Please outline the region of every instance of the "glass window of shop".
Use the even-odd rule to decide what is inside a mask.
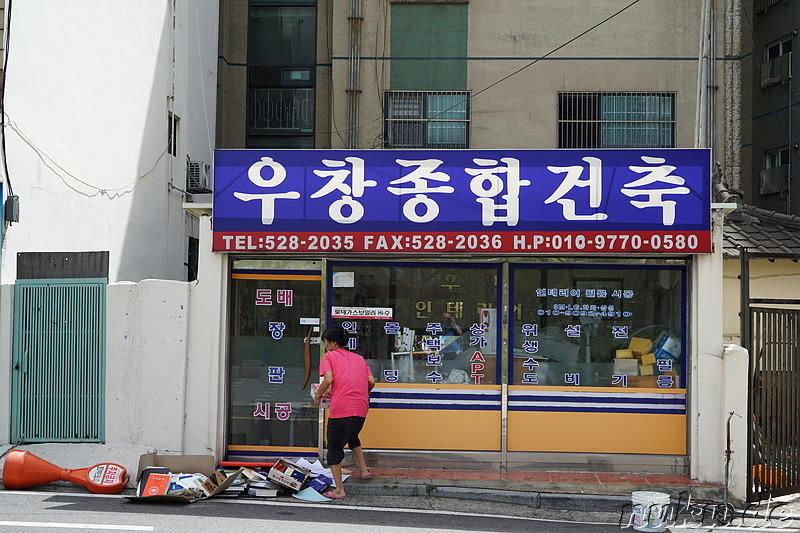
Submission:
[[[512,268],[512,312],[513,360],[510,383],[517,385],[560,386],[685,388],[685,313],[686,303],[685,268],[678,266],[657,266],[637,267],[617,265],[608,267],[571,265],[567,267],[528,266]]]
[[[496,384],[498,377],[498,285],[499,271],[496,266],[453,264],[365,264],[342,263],[333,265],[330,283],[331,322],[348,330],[352,350],[364,356],[378,382],[389,383],[457,384]]]
[[[303,274],[234,269],[231,280],[229,357],[230,387],[228,445],[315,447],[318,441],[318,411],[310,402],[310,384],[318,381],[319,347],[313,323],[318,319],[321,307],[320,274]]]

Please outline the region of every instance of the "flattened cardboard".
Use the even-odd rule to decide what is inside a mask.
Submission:
[[[152,452],[141,456],[137,476],[137,482],[146,468],[152,466],[168,468],[171,473],[201,473],[210,479],[202,486],[208,492],[208,496],[201,498],[194,498],[186,496],[176,495],[138,496],[126,496],[126,499],[134,501],[158,501],[178,503],[191,503],[200,499],[211,497],[227,489],[241,473],[241,469],[226,478],[224,472],[216,470],[216,463],[213,456],[209,455],[162,455]]]

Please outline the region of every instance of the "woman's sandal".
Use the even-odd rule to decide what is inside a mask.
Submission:
[[[325,497],[332,499],[345,499],[347,495],[340,496],[336,495],[333,491],[329,491],[322,494]]]

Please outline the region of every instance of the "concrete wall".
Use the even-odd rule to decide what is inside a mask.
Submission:
[[[706,482],[720,482],[723,477],[721,453],[724,448],[723,439],[725,390],[730,387],[734,390],[741,390],[746,374],[732,374],[743,381],[731,383],[726,382],[724,351],[722,340],[722,259],[719,253],[696,256],[691,275],[691,298],[689,339],[691,354],[690,362],[687,412],[689,427],[690,473],[693,478]],[[715,210],[713,218],[713,230],[714,248],[721,251],[723,213]]]
[[[182,210],[183,193],[169,185],[184,189],[186,157],[210,162],[213,144],[217,50],[217,3],[213,0],[160,0],[142,3],[70,0],[53,3],[42,0],[31,0],[14,5],[10,65],[5,90],[9,177],[21,204],[20,222],[7,229],[0,271],[4,283],[16,278],[16,253],[23,251],[110,251],[110,282],[151,278],[186,280],[187,236],[197,235],[197,222]],[[167,116],[171,109],[180,119],[177,157],[167,153]]]
[[[627,3],[572,0],[554,3],[542,0],[494,0],[468,3],[467,89],[472,92],[471,148],[493,149],[555,148],[557,144],[557,92],[562,91],[676,91],[677,147],[693,147],[697,93],[697,69],[702,1],[642,2],[553,54],[498,84],[492,85],[550,52],[621,9]],[[317,15],[317,101],[316,148],[343,148],[347,134],[347,91],[350,48],[349,0],[319,0]],[[358,149],[383,148],[383,92],[391,88],[391,2],[364,2],[361,45]],[[244,148],[244,121],[246,109],[246,58],[247,6],[245,0],[223,0],[219,94],[220,98],[220,148]],[[717,58],[738,57],[739,46],[731,46],[726,31],[739,10],[727,0],[716,0]],[[721,111],[716,114],[717,147],[722,153],[725,125],[731,120]],[[722,88],[734,74],[719,66],[715,83]],[[718,105],[738,102],[738,97],[721,91],[717,98]],[[734,164],[738,180],[738,163],[718,158],[727,167]],[[727,134],[738,136],[738,130]]]
[[[103,461],[117,462],[135,474],[140,454],[153,450],[168,454],[211,454],[221,458],[224,406],[218,399],[224,396],[222,363],[224,322],[222,318],[226,283],[211,283],[211,265],[221,276],[227,262],[224,256],[209,254],[205,259],[201,271],[209,282],[201,284],[163,280],[145,280],[138,283],[126,282],[109,285],[107,289],[106,402],[105,439],[104,444],[34,444],[20,447],[64,468],[76,468]],[[0,391],[0,451],[5,451],[10,446],[10,420],[12,378],[11,361],[11,326],[13,285],[5,284],[0,289],[0,359]],[[210,227],[210,219],[204,218],[206,228]]]
[[[725,459],[727,423],[730,417],[733,457],[732,468],[729,473],[731,495],[743,501],[746,497],[747,455],[747,395],[742,393],[748,386],[748,356],[745,350],[735,345],[722,345],[723,323],[728,307],[723,300],[723,268],[721,235],[723,215],[722,211],[715,211],[713,217],[715,254],[696,256],[691,279],[692,305],[690,317],[691,362],[688,393],[689,403],[687,410],[689,427],[690,455],[690,474],[692,478],[702,482],[723,483],[725,476]]]
[[[187,342],[189,311],[189,283],[146,280],[139,283],[122,283],[108,286],[106,377],[106,442],[147,445],[166,452],[179,453],[183,451],[183,424],[187,395]]]
[[[640,3],[555,53],[483,92],[488,87],[562,45],[620,9],[626,3],[571,0],[564,2],[526,2],[524,8],[516,1],[498,0],[490,2],[469,2],[468,71],[467,87],[472,93],[471,148],[556,148],[557,92],[562,91],[676,91],[677,147],[693,147],[697,88],[697,64],[702,3],[696,0],[673,2],[646,2]],[[364,8],[361,72],[361,106],[359,148],[374,148],[383,131],[382,91],[390,89],[389,62],[391,37],[383,4],[367,3]],[[332,39],[333,74],[332,111],[340,135],[331,135],[332,148],[340,148],[347,122],[346,85],[348,78],[349,33],[347,29],[348,1],[334,1]],[[724,2],[717,2],[718,56],[723,58]],[[717,113],[718,147],[722,148],[723,115]],[[722,87],[723,74],[720,68],[716,82]]]
[[[226,364],[228,331],[227,316],[229,277],[227,255],[209,252],[212,237],[210,217],[202,217],[200,221],[200,235],[201,249],[198,279],[190,288],[191,306],[188,335],[187,388],[187,400],[184,428],[184,453],[210,453],[221,459],[224,455],[228,389]]]

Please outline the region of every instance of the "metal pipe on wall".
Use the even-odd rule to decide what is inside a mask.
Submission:
[[[707,21],[709,38],[708,43],[707,63],[709,74],[706,82],[707,99],[706,103],[708,112],[707,131],[707,147],[711,149],[711,160],[713,165],[715,161],[716,125],[716,92],[717,88],[716,75],[716,18],[713,0],[708,0],[708,10]]]
[[[698,67],[697,99],[695,133],[695,147],[712,149],[712,162],[713,157],[715,138],[715,92],[717,88],[716,81],[716,26],[713,0],[704,0],[701,19],[701,30],[699,46]]]
[[[350,28],[347,99],[348,105],[347,111],[348,115],[347,124],[347,148],[355,150],[358,146],[358,129],[360,86],[360,60],[362,27],[363,17],[361,0],[350,0],[349,24]]]
[[[704,124],[705,117],[703,112],[704,108],[705,93],[704,88],[706,84],[706,71],[704,67],[705,46],[706,36],[706,23],[707,5],[709,0],[704,0],[701,15],[699,46],[698,54],[697,85],[695,124],[695,148],[703,147],[702,143],[705,135]]]

